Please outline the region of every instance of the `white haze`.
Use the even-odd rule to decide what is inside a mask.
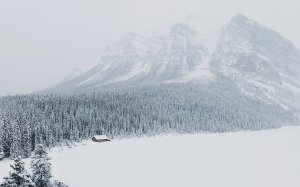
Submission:
[[[236,0],[151,0],[88,0],[84,1],[78,0],[55,0],[49,1],[29,0],[25,1],[7,0],[0,0],[0,95],[23,93],[28,93],[51,86],[62,79],[75,67],[87,70],[97,64],[103,50],[128,32],[133,32],[141,34],[149,34],[160,26],[180,20],[189,15],[195,15],[224,20],[228,20],[237,13],[241,13],[279,32],[290,40],[299,48],[300,44],[300,26],[297,21],[300,16],[298,8],[300,4],[295,0],[276,1],[270,0],[248,0],[244,1]]]

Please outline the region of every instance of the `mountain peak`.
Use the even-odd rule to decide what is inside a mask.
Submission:
[[[256,22],[241,14],[239,14],[235,15],[231,20],[230,23],[232,24],[243,25],[247,24],[248,25],[252,25],[256,24]]]
[[[184,24],[176,23],[178,24],[173,25],[171,29],[171,33],[174,34],[184,36],[191,35],[195,34],[195,30],[194,32],[191,28]]]
[[[249,20],[245,15],[241,14],[237,14],[231,19],[234,20]]]

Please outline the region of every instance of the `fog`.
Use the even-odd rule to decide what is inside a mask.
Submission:
[[[295,0],[276,1],[272,0],[225,0],[138,0],[59,0],[44,1],[36,0],[0,0],[0,95],[30,93],[53,85],[65,77],[74,67],[78,67],[86,71],[97,64],[105,47],[115,42],[123,35],[129,32],[134,32],[140,34],[149,34],[160,26],[181,20],[190,15],[197,15],[217,19],[228,20],[237,13],[241,13],[277,31],[290,40],[298,47],[300,47],[300,25],[297,18],[300,18],[299,3]]]

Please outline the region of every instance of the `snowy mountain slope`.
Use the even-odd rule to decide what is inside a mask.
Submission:
[[[129,34],[120,39],[116,44],[107,48],[98,65],[81,76],[63,84],[59,84],[52,88],[53,90],[61,88],[73,88],[80,89],[80,88],[100,86],[118,82],[137,83],[152,83],[177,82],[184,82],[187,80],[202,79],[213,80],[213,75],[210,71],[209,66],[210,53],[209,49],[205,46],[205,42],[201,40],[199,34],[190,27],[181,23],[172,25],[167,35],[155,36],[149,38],[136,35],[137,34]]]
[[[237,15],[228,23],[224,25],[217,21],[205,19],[195,16],[191,16],[182,22],[176,23],[150,37],[145,37],[134,34],[129,34],[120,39],[116,44],[107,48],[98,65],[80,76],[69,81],[63,82],[49,89],[48,92],[56,91],[96,89],[102,86],[109,85],[137,85],[171,83],[185,83],[189,82],[200,83],[210,83],[224,79],[238,85],[241,91],[247,95],[268,103],[276,103],[285,109],[300,110],[300,52],[286,39],[279,34],[254,21],[249,19],[242,15]]]
[[[141,187],[139,186],[147,187],[184,186],[197,187],[201,186],[210,187],[218,187],[222,186],[229,187],[267,187],[298,187],[300,184],[300,164],[299,160],[300,154],[300,131],[299,127],[286,127],[282,129],[251,132],[226,133],[218,134],[177,135],[151,138],[136,138],[124,140],[114,140],[109,143],[94,143],[89,140],[85,141],[86,145],[82,146],[81,143],[77,146],[70,149],[66,147],[60,148],[53,148],[50,152],[54,178],[62,181],[72,187],[95,186],[118,187]],[[0,161],[0,183],[8,173],[10,160]],[[29,160],[26,160],[27,165],[29,168]]]
[[[276,102],[286,108],[297,107],[295,100],[299,97],[300,75],[300,51],[294,47],[292,43],[277,33],[241,15],[237,15],[228,23],[223,32],[219,45],[214,54],[212,59],[212,63],[214,66],[214,71],[231,78],[240,85],[241,89],[245,91],[248,95],[253,95],[269,102]]]
[[[222,18],[217,20],[212,18],[195,15],[190,15],[185,18],[185,19],[177,21],[178,22],[166,24],[161,26],[152,33],[152,36],[164,36],[168,35],[173,25],[178,24],[182,24],[187,26],[191,29],[197,33],[197,39],[207,48],[210,53],[213,53],[216,48],[220,38],[221,31],[224,26],[228,21],[229,20],[222,20]]]

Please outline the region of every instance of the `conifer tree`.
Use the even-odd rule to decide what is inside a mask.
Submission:
[[[27,124],[24,128],[22,143],[23,142],[23,155],[26,159],[27,158],[30,156],[31,152],[31,141],[30,126]]]
[[[10,151],[11,158],[14,159],[18,156],[22,155],[21,154],[21,135],[20,128],[17,123],[16,120],[12,120],[14,121],[11,123],[13,123],[12,128],[13,126],[12,132],[13,130],[12,135],[12,143]]]
[[[49,161],[50,159],[47,152],[42,144],[38,144],[36,148],[32,157],[31,167],[32,171],[32,179],[35,184],[36,187],[49,187],[51,186],[50,179],[52,177],[51,172],[51,164]]]
[[[2,120],[0,118],[0,160],[1,160],[5,157],[3,145],[3,139],[2,141],[3,133],[3,128],[4,128],[2,124]]]
[[[25,169],[24,164],[24,162],[22,162],[19,156],[16,156],[14,161],[14,165],[11,165],[12,171],[9,172],[9,176],[5,178],[5,182],[1,184],[1,187],[33,187],[33,186],[30,175],[28,173]]]
[[[5,156],[3,149],[2,143],[0,141],[0,160],[2,160]]]

